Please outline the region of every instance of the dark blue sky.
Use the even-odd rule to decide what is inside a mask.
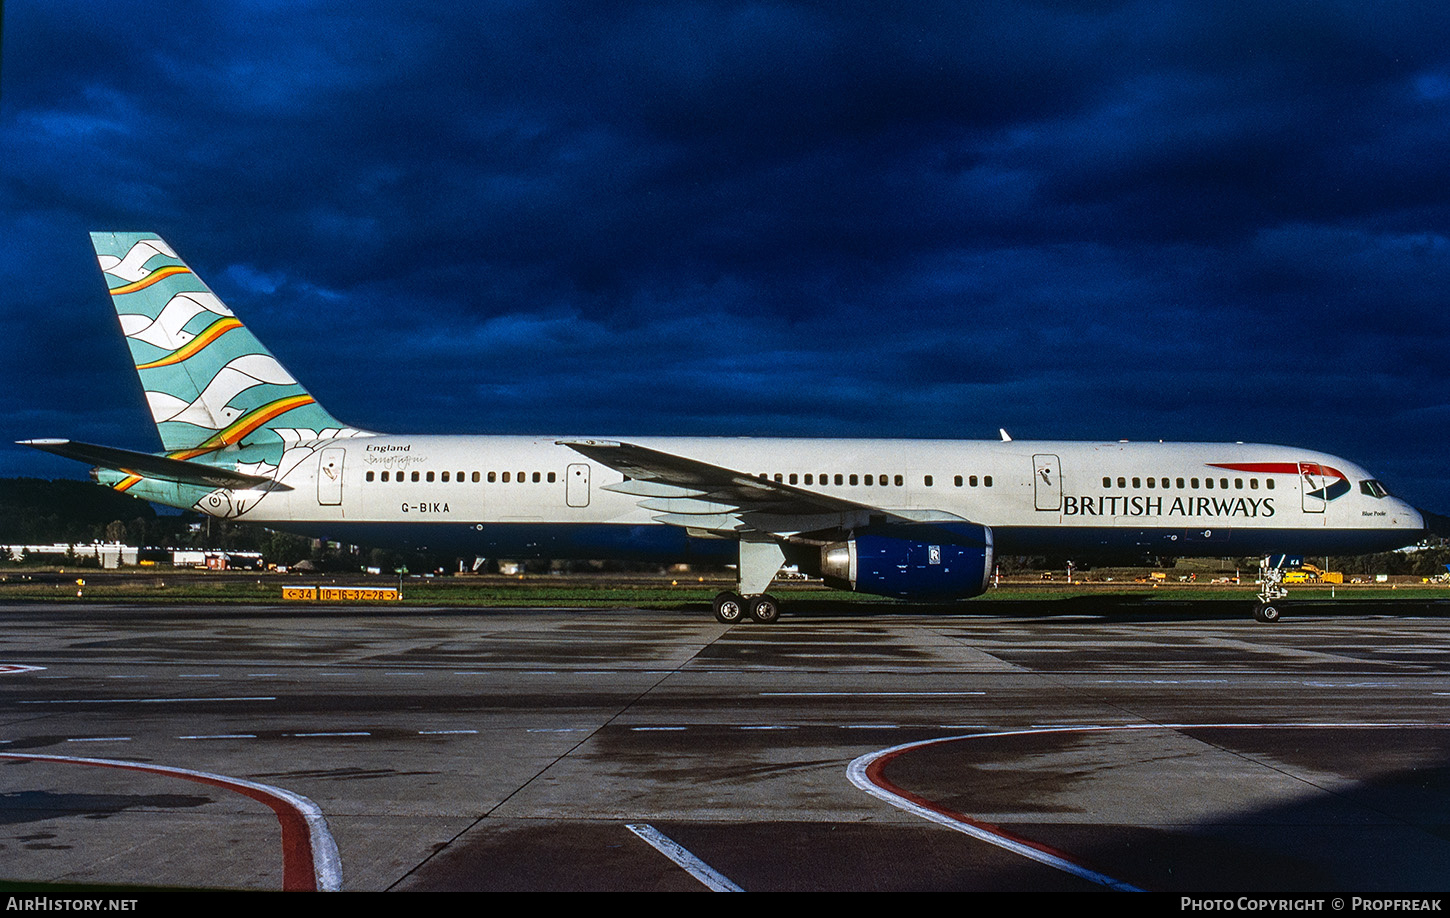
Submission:
[[[1266,441],[1328,450],[1364,464],[1414,502],[1450,510],[1450,410],[1444,370],[1450,335],[1450,8],[1441,3],[635,3],[121,2],[14,0],[5,4],[0,89],[0,205],[4,440],[56,435],[146,449],[158,448],[86,235],[92,229],[159,231],[333,414],[372,430],[425,432],[959,437],[1191,439]],[[81,466],[16,447],[0,450],[0,475],[84,475]]]

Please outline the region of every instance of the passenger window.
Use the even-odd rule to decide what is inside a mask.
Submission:
[[[1126,487],[1126,479],[1120,476],[1117,480],[1117,487],[1121,489]]]
[[[502,482],[507,483],[511,483],[511,472],[502,472]]]
[[[954,485],[957,487],[962,487],[964,483],[963,476],[957,474],[954,478]]]
[[[1185,480],[1181,477],[1176,479],[1176,487],[1179,489],[1183,489],[1185,486]]]
[[[927,474],[924,478],[924,487],[933,487],[933,476]]]
[[[1191,478],[1191,489],[1199,489],[1199,479],[1195,478]]]
[[[993,476],[988,475],[984,477],[983,481],[984,487],[989,487],[989,488],[993,486]]]
[[[843,475],[840,473],[836,473],[834,476],[834,485],[843,485]]]
[[[1223,489],[1228,489],[1229,485],[1229,480],[1226,478],[1220,478],[1220,487]]]
[[[488,482],[492,483],[496,482],[497,478],[497,472],[493,471],[490,471],[487,478]],[[460,474],[460,480],[462,480],[462,476]]]
[[[420,473],[417,471],[413,471],[411,474],[411,480],[414,482],[418,482],[420,479]]]
[[[1111,488],[1111,478],[1106,476],[1102,477],[1102,486],[1105,488]]]
[[[873,484],[873,479],[871,475],[868,474],[863,476],[864,480],[864,485],[868,487]]]
[[[556,483],[556,473],[551,471],[552,472],[547,473],[547,482],[552,483]]]
[[[432,471],[428,471],[426,474],[426,480],[429,482],[433,482],[435,479],[435,473]]]
[[[974,488],[978,486],[978,478],[975,474],[971,476],[969,476],[968,481],[969,486]]]
[[[1272,479],[1266,479],[1265,484],[1266,489],[1275,489],[1275,481]]]
[[[374,480],[375,473],[372,471],[368,471],[365,476],[365,480],[370,482]]]
[[[441,474],[441,481],[446,483],[450,481],[450,471],[443,471]]]
[[[896,475],[894,478],[894,484],[899,487],[904,485],[904,480],[902,475]]]
[[[851,474],[848,479],[851,486],[854,486],[858,484],[858,476],[855,474]]]
[[[795,486],[798,482],[798,477],[797,473],[790,473],[788,477],[788,483]]]
[[[532,473],[532,481],[535,483],[539,483],[541,480],[541,473],[536,471]]]
[[[1250,489],[1258,489],[1259,485],[1258,479],[1252,477],[1249,481],[1249,485]]]
[[[1244,486],[1243,479],[1237,477],[1234,481],[1234,489],[1243,489]]]
[[[1206,478],[1204,481],[1204,486],[1206,489],[1210,489],[1214,488],[1214,480],[1210,478]]]
[[[808,486],[813,485],[814,481],[814,477],[812,473],[805,473],[804,478],[804,484]]]

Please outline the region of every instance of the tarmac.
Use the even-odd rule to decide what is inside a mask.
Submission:
[[[813,612],[770,625],[719,625],[706,611],[15,604],[0,608],[0,879],[43,883],[255,889],[432,890],[859,890],[1442,891],[1450,877],[1450,646],[1445,604],[1414,601],[1305,606],[1274,625],[1255,624],[1236,603],[1072,606],[974,601],[953,614]]]

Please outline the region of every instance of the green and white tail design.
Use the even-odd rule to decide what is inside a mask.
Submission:
[[[165,450],[175,458],[190,458],[230,446],[280,444],[275,428],[340,431],[346,428],[321,407],[163,240],[148,233],[91,233],[93,244]]]
[[[167,457],[223,465],[249,474],[267,476],[278,483],[323,441],[367,434],[344,425],[323,409],[162,239],[151,233],[95,232],[92,241]],[[198,509],[231,517],[246,512],[269,489],[263,488],[247,497],[222,488],[197,501]],[[143,476],[131,474],[111,485],[124,491],[143,481]]]

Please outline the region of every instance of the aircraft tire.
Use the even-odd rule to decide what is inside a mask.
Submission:
[[[780,608],[778,600],[768,594],[763,594],[750,601],[750,616],[754,621],[764,624],[772,624],[778,622],[780,615]]]
[[[1254,612],[1254,617],[1256,621],[1263,623],[1274,623],[1279,621],[1281,617],[1280,609],[1275,605],[1267,603],[1261,603],[1256,606]]]
[[[720,593],[716,596],[713,604],[715,617],[720,623],[733,624],[740,622],[744,616],[745,602],[738,594],[729,591]]]

